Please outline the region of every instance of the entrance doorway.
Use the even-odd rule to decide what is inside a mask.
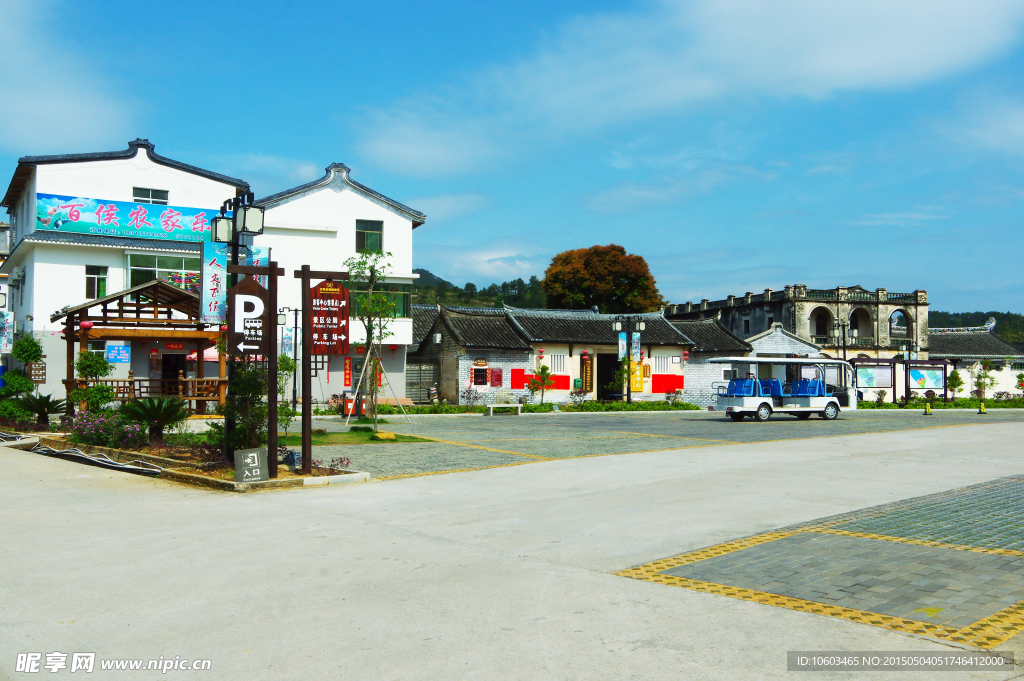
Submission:
[[[161,357],[161,385],[163,394],[172,394],[177,395],[179,391],[178,387],[179,370],[184,375],[186,368],[186,354],[163,354]]]
[[[614,399],[618,399],[622,393],[622,388],[610,390],[606,386],[614,379],[614,375],[618,368],[619,362],[617,354],[611,353],[596,355],[597,364],[595,373],[597,400]]]

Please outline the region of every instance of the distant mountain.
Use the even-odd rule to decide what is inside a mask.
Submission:
[[[456,286],[451,282],[443,279],[422,268],[414,268],[413,273],[419,274],[420,278],[415,283],[419,286],[436,287],[438,284],[443,282],[448,288],[453,288]]]

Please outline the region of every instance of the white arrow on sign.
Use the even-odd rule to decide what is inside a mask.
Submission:
[[[238,347],[240,351],[244,353],[247,350],[259,350],[261,346],[257,345],[248,345],[244,343],[239,343],[237,347]]]

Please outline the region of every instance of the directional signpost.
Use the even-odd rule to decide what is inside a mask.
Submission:
[[[278,391],[277,387],[278,371],[278,355],[276,325],[277,293],[277,278],[285,272],[272,260],[266,267],[246,265],[227,265],[230,274],[267,275],[268,288],[264,289],[261,285],[250,277],[245,277],[228,290],[228,314],[229,330],[227,342],[229,354],[260,355],[266,359],[268,366],[268,440],[266,469],[272,479],[278,475]]]
[[[323,354],[336,354],[341,343],[347,353],[348,346],[348,291],[333,282],[348,279],[348,272],[313,271],[305,264],[301,269],[294,271],[294,277],[301,280],[302,306],[302,388],[303,398],[301,416],[302,440],[302,473],[307,475],[312,472],[312,381],[312,354],[318,354],[314,347],[314,317],[332,318],[332,322],[315,322],[321,329],[318,333],[329,333],[328,341],[323,347],[333,346],[336,352]],[[313,278],[328,280],[314,288],[309,285]],[[344,334],[338,331],[344,327]]]

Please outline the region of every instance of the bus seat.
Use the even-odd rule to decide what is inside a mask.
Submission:
[[[809,381],[806,379],[799,379],[792,384],[791,396],[796,397],[803,397],[809,395],[808,388]]]
[[[755,384],[755,379],[743,379],[742,392],[742,396],[754,396]]]
[[[761,392],[763,396],[782,397],[782,387],[780,379],[760,379],[759,383],[760,383]]]

